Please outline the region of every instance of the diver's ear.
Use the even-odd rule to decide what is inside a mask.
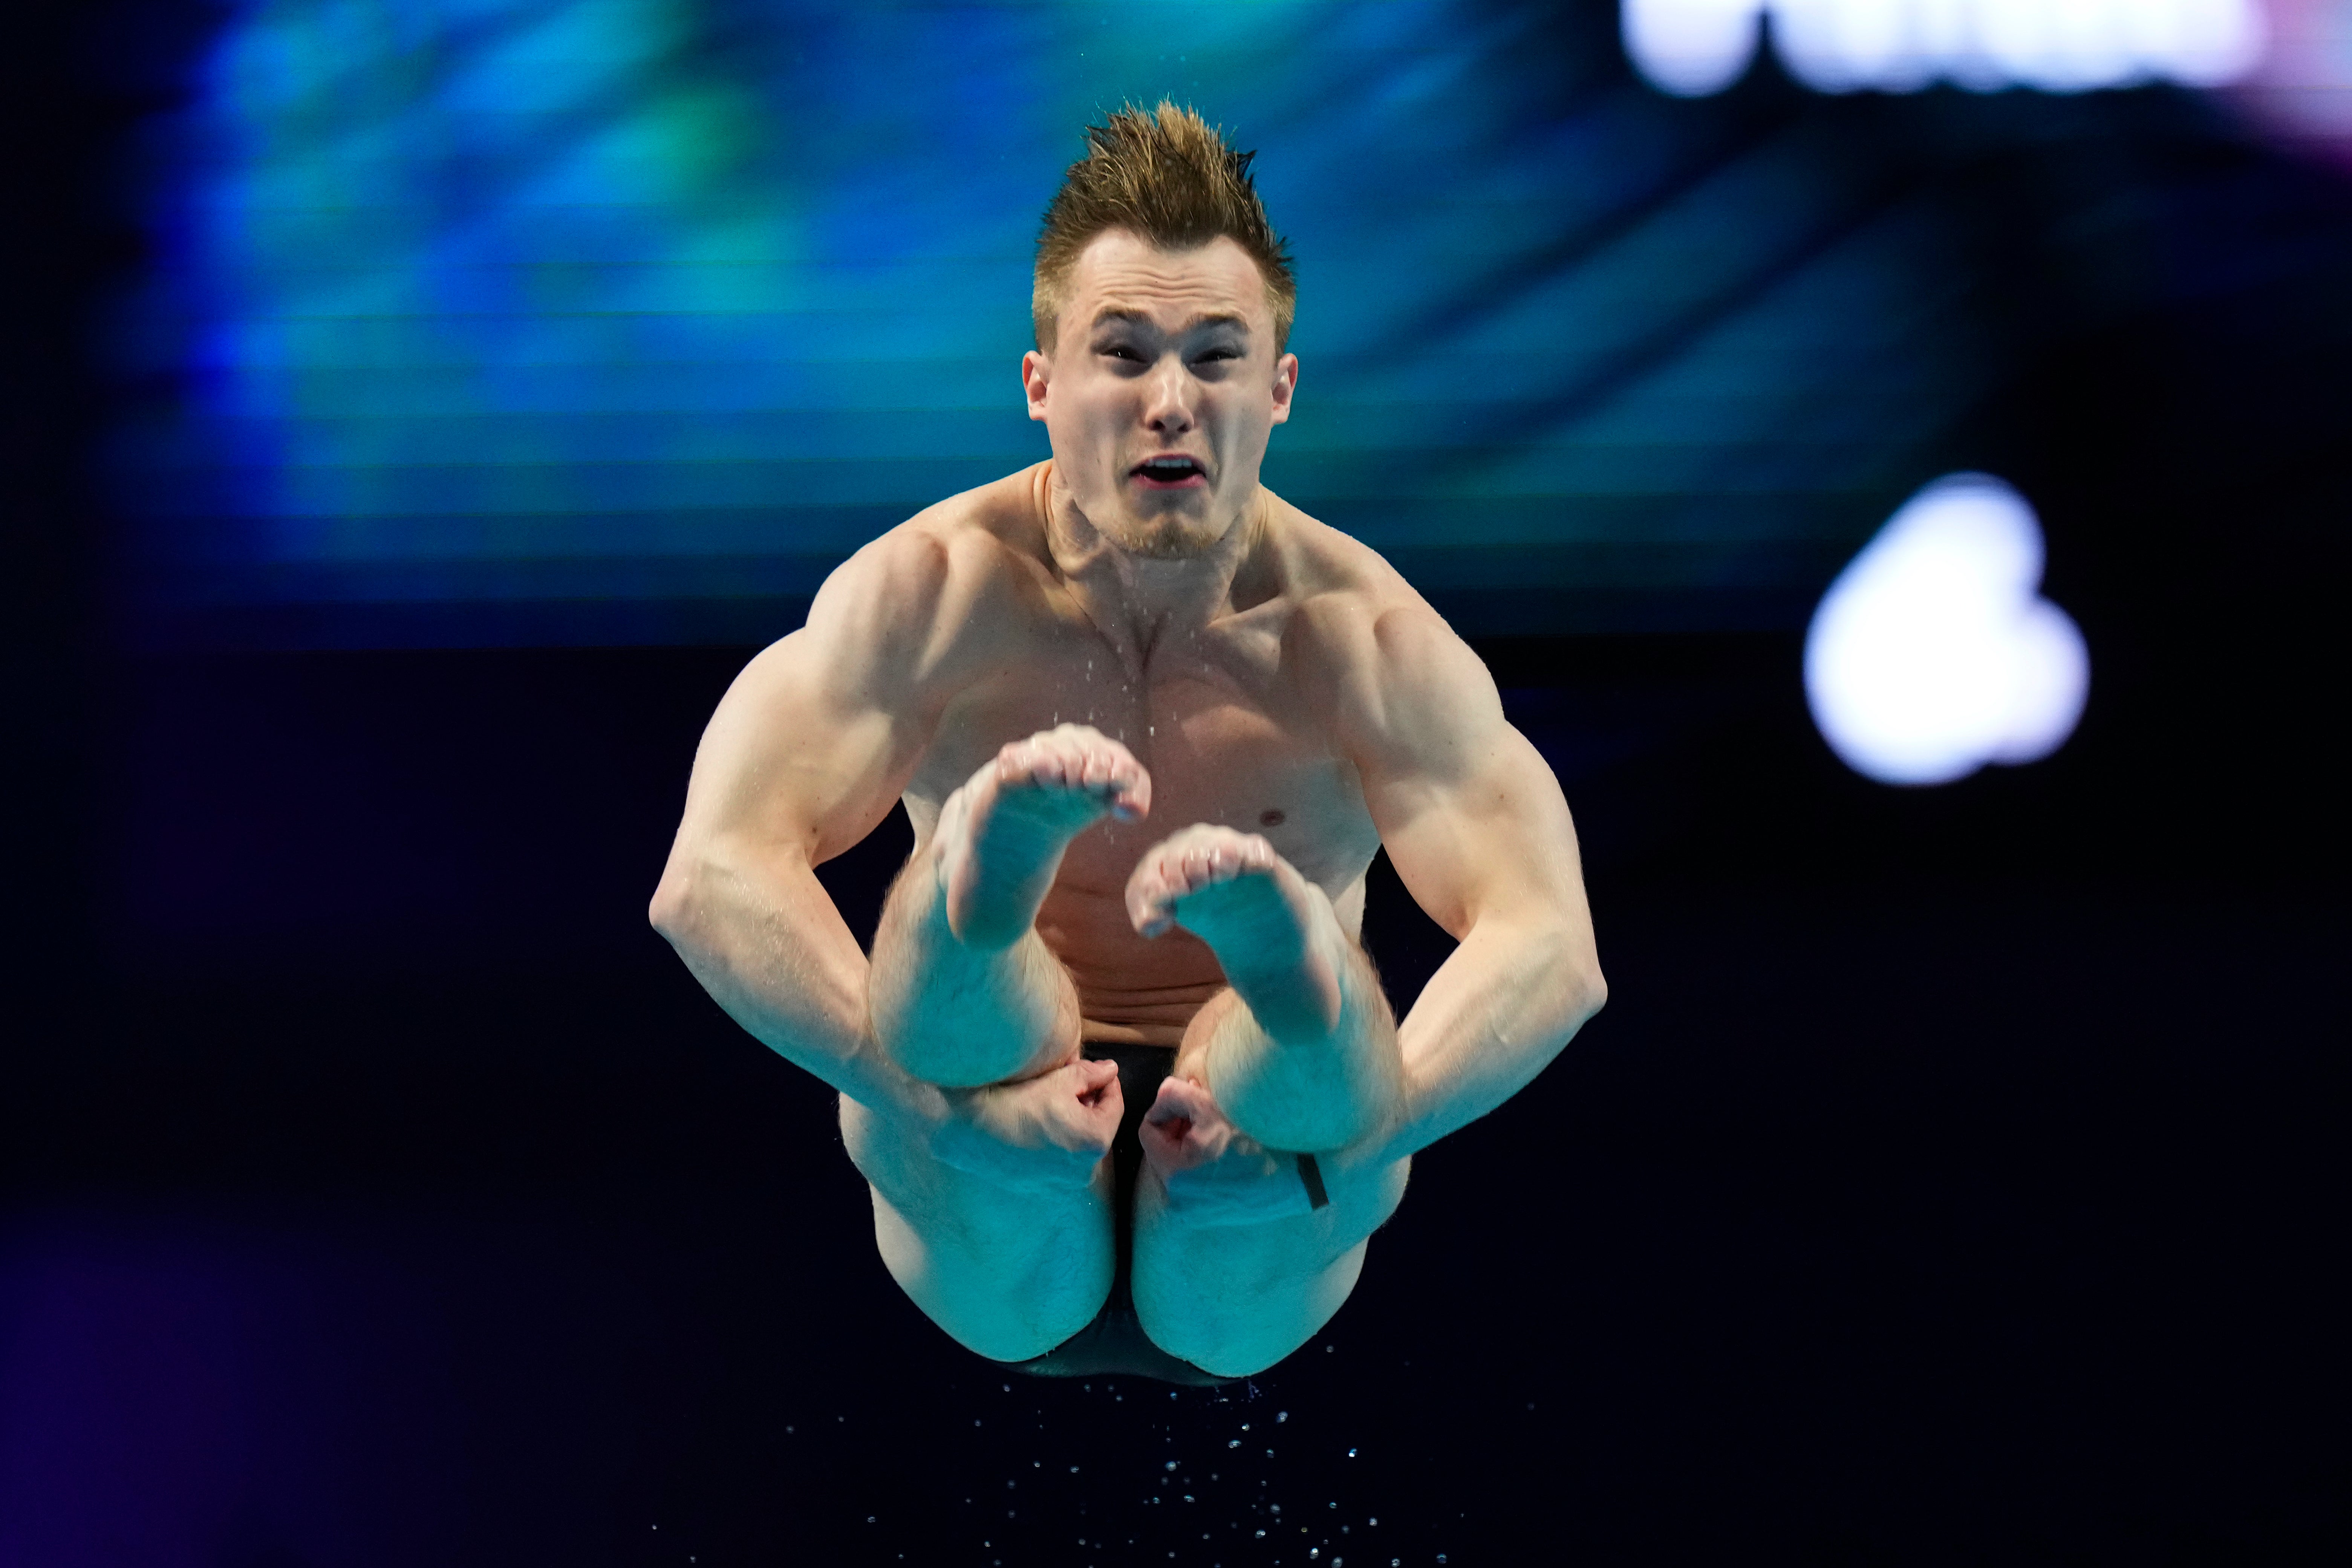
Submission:
[[[1034,421],[1043,421],[1045,417],[1046,396],[1052,369],[1050,356],[1041,350],[1033,350],[1024,353],[1022,363],[1022,377],[1028,405],[1029,417]]]
[[[1284,353],[1276,361],[1273,388],[1273,423],[1278,424],[1286,422],[1290,413],[1298,374],[1298,360],[1295,354]]]

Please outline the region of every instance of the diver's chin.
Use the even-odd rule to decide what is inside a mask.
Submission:
[[[1213,554],[1229,532],[1231,524],[1220,526],[1221,512],[1213,497],[1196,488],[1121,486],[1106,495],[1086,495],[1066,490],[1066,502],[1098,537],[1119,552],[1135,559],[1166,562],[1197,560]]]
[[[1213,552],[1224,534],[1207,515],[1197,515],[1194,508],[1120,507],[1112,527],[1103,530],[1118,548],[1136,558],[1159,561],[1179,561],[1201,558]]]
[[[1139,559],[1158,561],[1184,561],[1202,558],[1213,552],[1220,537],[1209,530],[1195,528],[1178,519],[1167,519],[1142,525],[1129,537],[1119,541],[1121,549]]]

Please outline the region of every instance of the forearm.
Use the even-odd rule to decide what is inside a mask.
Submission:
[[[720,843],[675,854],[653,904],[653,921],[716,1001],[756,1038],[841,1092],[877,1110],[905,1108],[919,1088],[883,1059],[873,1041],[866,1007],[867,962],[803,857],[789,851],[758,851]]]
[[[1408,1156],[1494,1110],[1533,1080],[1605,1001],[1606,991],[1586,932],[1567,923],[1494,921],[1475,926],[1429,983],[1399,1031],[1404,1080],[1401,1110],[1377,1153],[1381,1162]]]

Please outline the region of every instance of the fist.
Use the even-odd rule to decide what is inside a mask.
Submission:
[[[1312,1207],[1293,1156],[1269,1151],[1231,1124],[1203,1083],[1172,1076],[1162,1081],[1154,1105],[1146,1114],[1139,1132],[1147,1166],[1161,1184],[1170,1210],[1189,1224],[1204,1226],[1242,1226],[1309,1215]]]
[[[1033,1079],[946,1093],[950,1114],[932,1135],[931,1151],[941,1163],[1016,1190],[1040,1192],[1087,1186],[1112,1143],[1123,1110],[1116,1062],[1078,1058]]]

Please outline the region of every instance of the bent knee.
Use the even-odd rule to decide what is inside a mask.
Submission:
[[[1220,1377],[1244,1377],[1262,1372],[1286,1358],[1319,1331],[1344,1305],[1360,1278],[1369,1244],[1360,1243],[1327,1267],[1304,1274],[1246,1275],[1237,1271],[1221,1276],[1213,1265],[1197,1261],[1189,1270],[1138,1269],[1134,1302],[1146,1334],[1164,1350]]]
[[[991,1361],[1009,1364],[1025,1363],[1047,1354],[1083,1330],[1094,1314],[1088,1310],[1066,1325],[1041,1326],[1034,1323],[1024,1324],[983,1312],[935,1310],[919,1300],[915,1302],[941,1331],[974,1353]]]
[[[966,1246],[950,1235],[925,1235],[877,1188],[872,1188],[877,1250],[894,1280],[919,1310],[950,1337],[982,1357],[1013,1363],[1045,1354],[1083,1329],[1099,1310],[1112,1286],[1112,1268],[1108,1235],[1099,1247],[1066,1247],[1051,1260],[1013,1256],[1010,1248]]]

